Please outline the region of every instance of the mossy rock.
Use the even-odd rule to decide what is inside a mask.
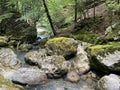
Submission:
[[[0,75],[0,90],[24,90],[22,86],[18,86],[14,84],[9,80]]]
[[[78,43],[77,42],[77,41],[72,38],[60,37],[56,37],[58,38],[53,38],[48,40],[45,45],[48,53],[50,55],[61,55],[65,57],[66,58],[71,57],[71,56],[76,54],[77,50]]]
[[[3,47],[8,45],[7,41],[8,41],[7,37],[5,36],[0,36],[0,46]]]
[[[90,43],[95,44],[100,44],[104,42],[102,41],[104,41],[102,37],[98,37],[100,36],[96,34],[94,34],[84,30],[80,30],[80,31],[73,35],[73,38],[77,39],[78,40],[79,40]]]
[[[89,45],[91,46],[87,47],[87,52],[88,50],[91,56],[103,55],[105,53],[111,53],[115,51],[116,50],[120,50],[120,42],[110,42],[104,45],[97,45],[93,46],[95,45]]]
[[[65,75],[66,75],[67,72],[69,68],[68,69],[68,64],[64,57],[59,55],[60,56],[54,55],[50,56],[47,56],[43,58],[39,59],[38,64],[38,65],[40,68],[42,70],[47,74],[48,78],[60,78]]]
[[[23,51],[28,52],[31,48],[32,50],[32,44],[21,44],[19,48],[22,52]]]
[[[103,45],[97,45],[88,47],[86,50],[88,52],[90,60],[90,64],[92,68],[98,70],[102,71],[106,73],[114,72],[116,73],[120,72],[120,64],[119,60],[120,60],[119,56],[120,52],[119,49],[120,51],[120,42],[110,42],[110,43]]]
[[[17,57],[13,50],[9,48],[1,48],[0,51],[0,63],[3,67],[8,68],[14,69],[17,68],[21,67],[21,62]]]

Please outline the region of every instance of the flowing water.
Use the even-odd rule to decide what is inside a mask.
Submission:
[[[88,84],[86,81],[82,80],[78,83],[73,83],[66,81],[62,79],[59,79],[55,80],[50,80],[47,84],[41,85],[35,87],[31,87],[26,90],[94,90],[93,87],[93,85]]]

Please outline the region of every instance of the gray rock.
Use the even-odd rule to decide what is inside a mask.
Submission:
[[[110,76],[105,76],[100,79],[97,84],[96,89],[97,90],[120,90],[120,76],[113,74],[108,75]]]
[[[75,72],[73,71],[71,71],[67,73],[66,79],[71,82],[76,83],[80,80],[80,76]]]
[[[106,54],[103,56],[99,56],[98,54],[97,59],[98,61],[100,66],[97,66],[102,68],[100,70],[107,72],[120,72],[120,66],[119,68],[120,62],[120,51],[116,51],[118,50],[114,51],[113,53]]]
[[[0,60],[1,66],[12,68],[15,68],[21,66],[21,62],[20,61],[17,57],[16,55],[11,49],[7,48],[3,48],[1,49],[0,50]]]
[[[79,44],[77,49],[77,53],[75,57],[71,59],[72,63],[73,66],[74,64],[74,71],[75,69],[77,73],[78,72],[80,74],[82,74],[88,71],[89,71],[90,67],[90,65],[88,64],[90,64],[89,60],[87,56],[87,54],[84,50],[82,46]],[[73,67],[72,66],[72,68],[73,68]]]
[[[48,76],[50,78],[56,77],[54,78],[60,77],[66,73],[68,69],[68,66],[66,65],[68,65],[66,60],[65,60],[63,56],[60,56],[55,55],[51,56],[48,56],[43,59],[40,59],[38,63],[39,67],[44,71],[45,71],[45,72]]]
[[[51,78],[56,77],[54,78],[60,77],[66,73],[69,67],[68,68],[68,63],[64,58],[63,56],[56,56],[58,55],[48,56],[46,54],[46,50],[45,49],[41,49],[38,51],[32,51],[28,52],[25,56],[25,60],[28,64],[33,65],[38,65],[40,68],[42,70],[47,74],[49,78]]]
[[[24,58],[25,58],[26,63],[31,64],[29,65],[33,64],[37,65],[40,59],[43,59],[46,55],[46,50],[45,49],[41,49],[38,51],[31,51],[26,54]]]
[[[28,50],[32,49],[32,44],[21,44],[19,47],[20,50],[23,51],[30,51]]]
[[[37,68],[29,68],[23,67],[21,68],[7,72],[5,72],[4,76],[9,79],[17,83],[24,84],[32,85],[43,84],[47,82],[47,77],[45,73],[39,69]]]

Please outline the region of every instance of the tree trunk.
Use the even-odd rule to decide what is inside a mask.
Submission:
[[[95,21],[96,14],[95,9],[95,0],[94,1],[94,6],[93,10],[94,9],[93,11],[94,23]]]
[[[48,8],[46,4],[46,1],[45,0],[41,0],[43,1],[43,3],[47,17],[48,19],[53,32],[54,36],[56,36],[56,32],[54,27],[53,24],[50,14]]]
[[[75,18],[74,21],[76,25],[77,22],[77,0],[75,0]]]

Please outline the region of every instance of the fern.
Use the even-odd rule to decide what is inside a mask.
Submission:
[[[0,15],[0,24],[2,21],[3,20],[7,18],[9,18],[13,16],[13,13],[7,13]]]

